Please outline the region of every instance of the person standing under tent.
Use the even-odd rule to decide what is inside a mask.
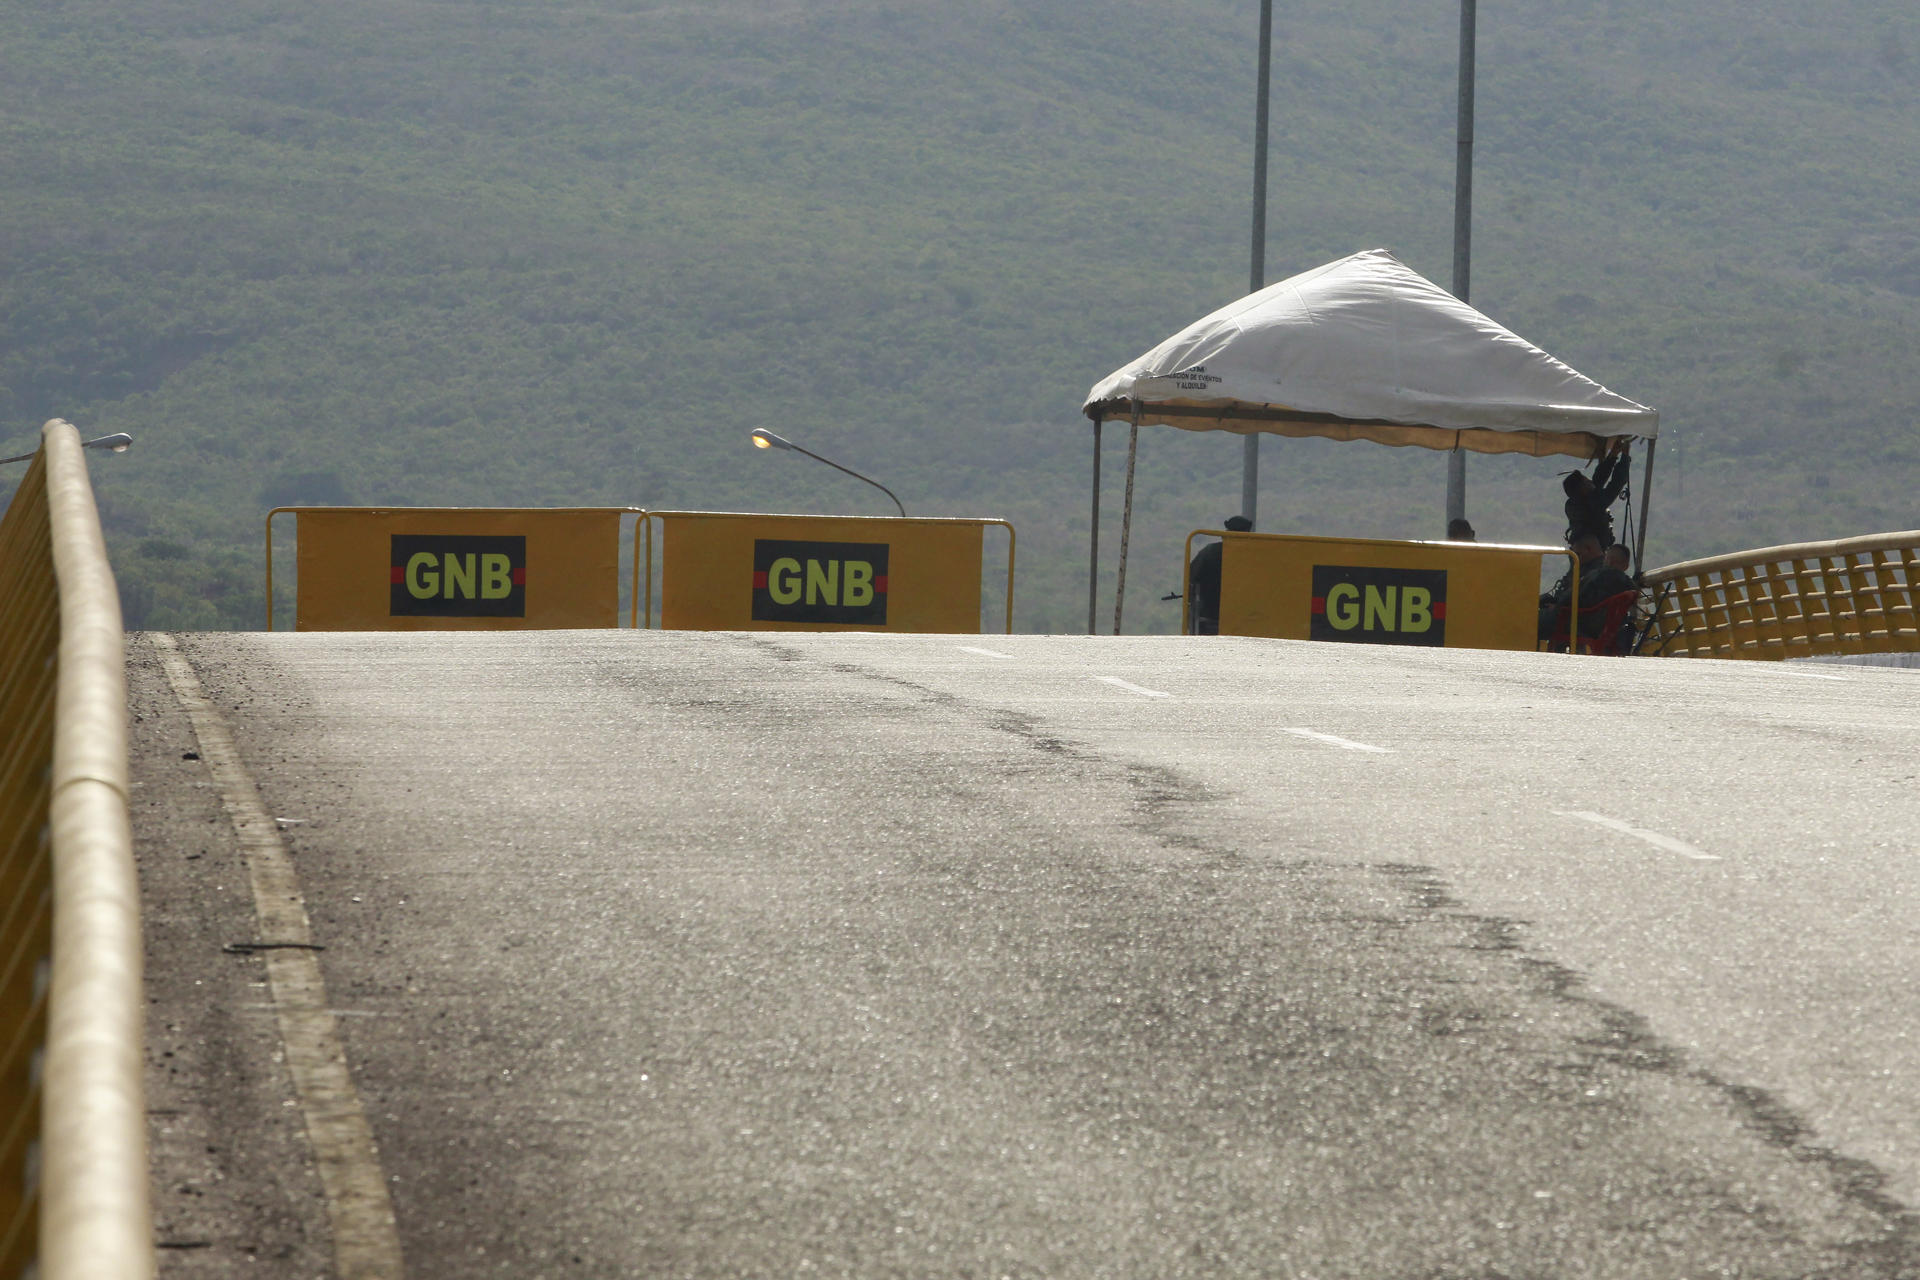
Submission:
[[[1221,593],[1222,542],[1209,542],[1194,555],[1189,572],[1188,620],[1190,633],[1198,635],[1218,635]],[[1225,520],[1224,527],[1228,532],[1250,532],[1254,525],[1246,516],[1236,515]]]
[[[1609,445],[1591,477],[1578,470],[1569,473],[1563,480],[1567,525],[1565,539],[1569,548],[1580,536],[1590,534],[1598,540],[1602,548],[1612,545],[1614,541],[1613,519],[1610,508],[1627,485],[1630,466],[1630,437],[1619,437]]]

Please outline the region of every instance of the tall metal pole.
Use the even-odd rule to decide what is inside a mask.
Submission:
[[[1256,104],[1254,181],[1249,282],[1249,294],[1265,287],[1264,255],[1267,219],[1266,209],[1271,59],[1272,0],[1261,0],[1259,40],[1259,65]],[[1251,521],[1256,517],[1260,434],[1250,431],[1243,438],[1243,473],[1241,513]]]
[[[1453,270],[1453,294],[1465,303],[1469,298],[1473,143],[1476,0],[1461,0],[1460,23]],[[1466,454],[1457,448],[1449,454],[1447,485],[1447,521],[1466,518]]]

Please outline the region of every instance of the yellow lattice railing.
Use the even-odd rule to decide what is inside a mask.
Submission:
[[[0,1274],[17,1277],[37,1254],[37,1148],[40,1136],[38,1058],[45,1038],[45,974],[51,951],[51,873],[47,844],[57,637],[57,612],[43,457],[37,457],[0,523],[0,727],[0,832],[0,1111],[0,1265]]]
[[[1778,660],[1802,656],[1920,651],[1920,531],[1904,531],[1834,541],[1779,546],[1671,565],[1647,573],[1645,582],[1655,592],[1656,612],[1645,651],[1675,656]]]
[[[127,807],[127,724],[121,617],[80,442],[71,425],[55,420],[42,429],[42,446],[0,521],[0,1278],[36,1275],[42,1280],[144,1280],[154,1272],[144,1133],[139,903]]]

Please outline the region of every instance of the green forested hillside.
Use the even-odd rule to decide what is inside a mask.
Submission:
[[[884,478],[916,513],[1002,515],[1021,528],[1023,628],[1082,625],[1089,430],[1076,411],[1088,385],[1189,320],[1245,291],[1256,14],[1254,0],[1053,0],[955,5],[923,0],[710,0],[704,4],[229,0],[34,0],[0,9],[0,453],[26,450],[45,416],[139,436],[135,452],[94,466],[132,626],[258,626],[259,517],[278,502],[626,505],[881,513],[885,500],[833,471],[746,448],[746,431],[766,424]],[[1473,302],[1502,322],[1664,417],[1650,560],[1920,524],[1920,395],[1911,372],[1920,302],[1920,15],[1902,3],[1580,1],[1482,11]],[[1444,285],[1450,270],[1456,5],[1314,0],[1280,7],[1276,40],[1269,278],[1380,244]],[[1263,529],[1426,537],[1438,532],[1441,455],[1277,439],[1264,445]],[[1238,440],[1144,432],[1130,625],[1168,628],[1182,534],[1238,506]],[[1483,536],[1544,541],[1558,531],[1553,463],[1473,459],[1469,499]],[[1122,458],[1109,431],[1109,513]]]

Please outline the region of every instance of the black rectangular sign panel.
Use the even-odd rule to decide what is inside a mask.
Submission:
[[[1328,565],[1313,565],[1310,639],[1349,642],[1437,646],[1444,646],[1447,571]]]
[[[886,626],[889,544],[826,542],[756,539],[754,545],[751,617],[757,621],[781,621],[882,627]]]
[[[391,616],[474,617],[526,617],[526,539],[524,535],[395,535],[391,535]]]

